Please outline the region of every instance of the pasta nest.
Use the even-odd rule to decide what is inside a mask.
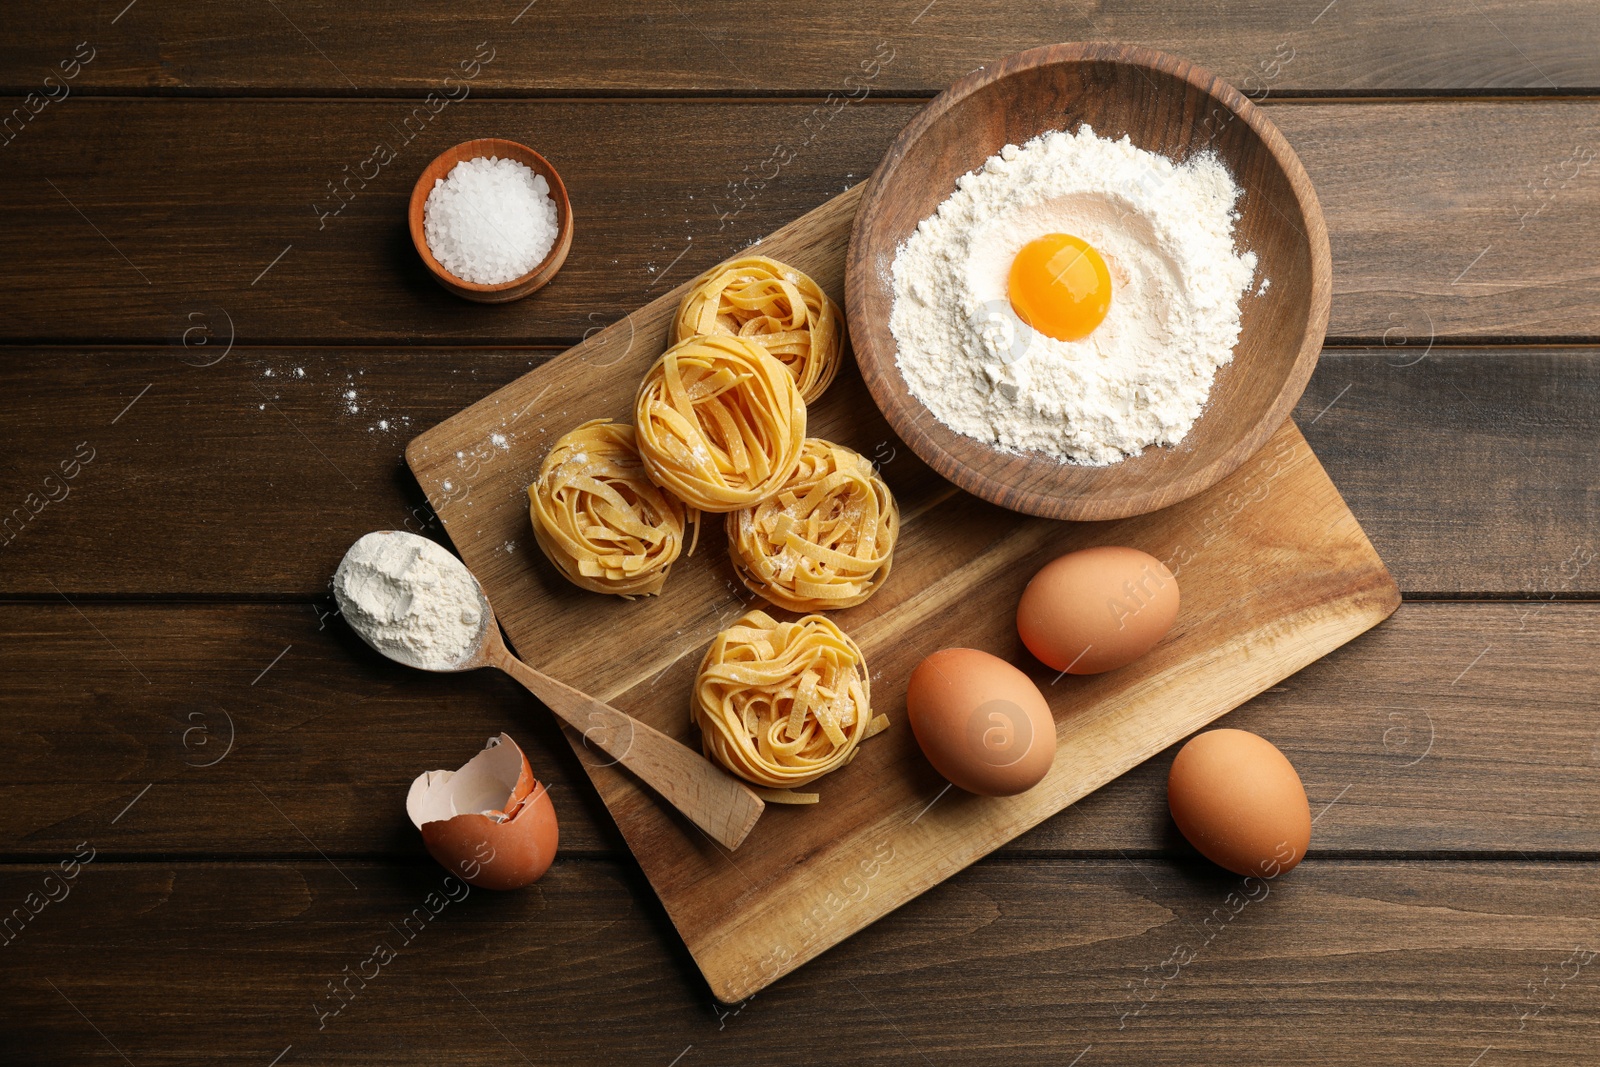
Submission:
[[[683,547],[686,524],[693,523],[698,534],[698,515],[649,480],[637,450],[634,426],[596,418],[562,436],[545,457],[537,481],[528,487],[531,523],[540,548],[570,581],[584,589],[628,597],[659,593]]]
[[[813,614],[794,622],[779,623],[760,610],[751,610],[713,640],[699,666],[690,715],[700,729],[704,753],[749,782],[778,791],[806,785],[852,760],[861,741],[887,727],[887,717],[870,715],[870,677],[860,648],[829,619]],[[801,803],[814,802],[815,795],[779,793],[767,799]]]
[[[646,373],[636,397],[635,414],[639,451],[651,479],[696,509],[721,513],[749,506],[776,493],[798,465],[806,424],[806,408],[792,376],[778,360],[755,342],[733,336],[695,335],[670,347]]]
[[[803,442],[800,463],[777,495],[753,507],[729,513],[725,524],[736,572],[747,587],[778,606],[798,612],[845,608],[863,603],[883,584],[890,572],[900,519],[894,496],[868,460],[846,447],[811,437]]]
[[[807,404],[817,400],[832,382],[842,363],[843,350],[842,313],[811,278],[787,265],[764,257],[752,255],[721,264],[696,278],[681,304],[672,330],[675,341],[698,334],[726,334],[744,337],[762,345],[791,371]]]

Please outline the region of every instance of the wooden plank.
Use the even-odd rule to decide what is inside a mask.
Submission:
[[[344,550],[363,533],[378,528],[438,531],[437,523],[400,456],[409,437],[544,360],[546,352],[481,350],[425,353],[319,348],[226,351],[226,320],[214,311],[191,319],[191,345],[163,349],[38,350],[0,360],[0,391],[9,399],[0,409],[0,433],[9,443],[0,518],[0,580],[8,593],[124,593],[323,596]],[[162,552],[150,551],[149,524],[156,500],[162,510]],[[84,458],[73,479],[60,466]]]
[[[273,855],[306,851],[295,825],[333,855],[421,857],[420,845],[399,807],[411,778],[425,769],[453,765],[502,728],[523,743],[559,809],[563,855],[613,854],[622,842],[548,716],[511,683],[490,672],[447,678],[408,671],[381,659],[313,606],[81,604],[78,610],[59,603],[0,607],[0,666],[9,680],[7,713],[16,759],[0,794],[0,853],[44,857],[75,843],[150,786],[102,846],[117,853]],[[1407,604],[1385,625],[1229,714],[1224,723],[1270,736],[1299,767],[1314,806],[1339,801],[1317,824],[1313,851],[1600,853],[1600,828],[1591,816],[1600,777],[1593,714],[1600,686],[1589,666],[1600,656],[1600,607],[1531,600],[1523,603]],[[1009,851],[1181,850],[1163,806],[1171,748],[1017,840]],[[266,789],[288,818],[265,809],[251,782]]]
[[[1222,722],[1268,736],[1288,754],[1302,775],[1316,817],[1312,848],[1335,853],[1414,850],[1472,854],[1551,851],[1593,856],[1600,845],[1592,826],[1600,780],[1600,741],[1593,712],[1600,690],[1591,666],[1600,654],[1600,607],[1532,599],[1521,603],[1405,604],[1390,621],[1257,698]],[[1018,843],[1032,849],[1121,848],[1129,836],[1141,846],[1187,848],[1172,828],[1164,804],[1166,775],[1175,751],[1168,750]]]
[[[416,118],[414,101],[73,100],[44,112],[0,159],[9,195],[0,214],[0,296],[7,308],[0,339],[180,342],[196,315],[231,325],[240,342],[502,343],[569,342],[865,179],[918,101],[870,101],[862,104],[650,102],[629,104],[468,100]],[[1320,194],[1332,236],[1335,281],[1330,337],[1380,342],[1384,338],[1600,338],[1600,276],[1572,270],[1600,240],[1600,185],[1585,146],[1600,141],[1600,101],[1530,103],[1272,104],[1270,113],[1300,154]],[[428,278],[400,226],[411,184],[428,159],[453,143],[485,134],[536,145],[561,171],[571,192],[577,227],[573,251],[559,277],[536,296],[506,308],[481,308],[448,295]],[[387,167],[366,164],[380,140],[399,154]],[[330,184],[350,179],[341,215]]]
[[[524,746],[559,811],[562,855],[616,855],[622,842],[549,716],[507,680],[488,672],[450,678],[409,671],[382,659],[310,605],[80,604],[57,603],[0,606],[0,670],[8,680],[7,721],[14,762],[0,791],[0,855],[47,858],[92,834],[102,849],[118,854],[259,856],[308,853],[307,838],[329,855],[423,859],[419,841],[400,809],[410,779],[425,769],[457,765],[489,736],[506,729]],[[1312,852],[1600,854],[1600,825],[1593,817],[1600,776],[1593,710],[1600,698],[1600,605],[1530,601],[1520,603],[1406,604],[1384,625],[1230,713],[1223,723],[1271,737],[1297,765],[1315,809],[1338,800],[1317,822]],[[1008,845],[1003,854],[1187,852],[1165,813],[1165,774],[1176,749],[1169,749]],[[110,829],[99,830],[138,796],[137,802]],[[254,785],[264,788],[283,815],[263,803]]]
[[[349,542],[372,528],[438,529],[415,481],[399,467],[407,438],[524,373],[547,355],[537,351],[238,349],[213,366],[200,366],[222,350],[196,344],[186,349],[7,350],[0,357],[0,437],[10,442],[0,484],[0,595],[166,594],[317,597]],[[1600,501],[1594,493],[1594,441],[1600,438],[1600,363],[1588,349],[1460,349],[1400,343],[1385,349],[1327,349],[1294,417],[1407,596],[1594,596],[1600,589],[1600,566],[1564,574],[1561,565],[1600,527]],[[58,470],[85,442],[96,456],[74,480],[63,481]],[[151,501],[162,501],[162,552],[148,551]],[[475,460],[494,462],[508,455],[490,447]]]
[[[525,747],[557,810],[563,852],[611,851],[622,845],[548,712],[498,671],[442,676],[401,668],[368,649],[339,619],[331,599],[322,603],[273,606],[94,604],[9,605],[0,610],[0,624],[11,639],[0,653],[8,682],[19,761],[0,793],[21,809],[3,817],[0,852],[46,853],[128,808],[115,825],[117,852],[284,854],[319,848],[328,853],[424,857],[419,836],[404,815],[404,798],[413,778],[429,769],[457,767],[503,729]]]
[[[1600,567],[1582,563],[1599,551],[1600,501],[1596,443],[1600,437],[1600,351],[1524,348],[1497,352],[1431,347],[1420,337],[1403,346],[1397,333],[1390,348],[1365,351],[1328,350],[1295,413],[1306,435],[1403,588],[1448,596],[1523,594],[1539,597],[1593,596],[1600,587]]]
[[[130,1062],[151,1067],[207,1062],[412,1064],[555,1064],[709,1062],[763,1066],[817,1061],[817,1041],[827,1040],[829,1061],[868,1064],[1096,1063],[1209,1062],[1351,1066],[1390,1062],[1462,1067],[1491,1046],[1499,1062],[1585,1062],[1600,1022],[1600,984],[1596,980],[1600,903],[1593,864],[1310,861],[1273,884],[1222,877],[1189,862],[1103,860],[981,865],[917,900],[822,960],[735,1009],[714,1006],[641,883],[610,863],[558,863],[534,889],[511,894],[461,893],[428,868],[325,863],[129,865],[96,858],[9,943],[0,988],[9,1007],[8,1055],[30,1065]],[[48,867],[0,870],[0,898],[11,908],[41,890]]]
[[[1593,6],[1577,0],[1487,0],[1469,5],[1423,0],[1398,10],[1377,0],[1342,0],[1335,8],[1255,0],[1226,6],[1145,0],[1094,7],[1063,3],[1016,5],[994,0],[927,6],[926,0],[901,0],[869,7],[833,0],[764,12],[759,21],[703,0],[686,0],[666,9],[643,0],[595,6],[564,0],[511,0],[454,11],[446,19],[428,10],[387,9],[379,20],[329,0],[296,0],[281,7],[193,1],[144,7],[45,5],[19,22],[0,51],[8,91],[28,91],[82,39],[94,42],[97,56],[74,82],[79,91],[363,94],[430,91],[485,39],[497,54],[474,82],[479,93],[856,91],[861,62],[879,53],[893,57],[869,84],[886,92],[934,92],[974,68],[1033,45],[1072,40],[1108,40],[1149,45],[1182,55],[1236,81],[1272,91],[1420,92],[1494,89],[1548,91],[1600,86],[1600,63],[1588,44],[1600,29]],[[783,62],[751,62],[748,58],[777,45]]]

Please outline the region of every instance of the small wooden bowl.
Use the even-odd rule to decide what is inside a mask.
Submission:
[[[1056,519],[1109,520],[1155,511],[1203,491],[1234,470],[1275,432],[1298,401],[1318,359],[1329,313],[1332,271],[1326,226],[1314,190],[1295,153],[1261,110],[1218,77],[1175,57],[1151,49],[1103,44],[1062,44],[1030,49],[968,76],[937,97],[902,131],[864,189],[848,252],[846,294],[851,339],[865,382],[892,427],[923,460],[959,487],[1006,508]],[[896,366],[896,343],[888,325],[893,302],[892,266],[897,249],[954,189],[956,180],[1002,148],[1051,130],[1073,130],[1086,122],[1100,137],[1129,137],[1135,146],[1181,161],[1202,150],[1213,149],[1245,192],[1238,203],[1237,244],[1258,256],[1258,276],[1272,279],[1266,294],[1243,300],[1241,334],[1231,363],[1218,371],[1207,407],[1178,447],[1149,447],[1140,455],[1106,467],[1080,466],[1039,454],[1013,455],[944,427],[910,392]]]
[[[435,279],[444,288],[466,299],[486,303],[505,303],[525,297],[547,284],[559,271],[571,246],[573,227],[571,207],[564,184],[553,166],[533,149],[516,142],[498,138],[480,138],[461,143],[443,152],[429,163],[417,180],[411,196],[408,213],[410,234],[418,253]],[[546,257],[528,273],[508,282],[492,285],[469,282],[452,274],[441,265],[428,248],[424,225],[424,207],[436,181],[444,178],[455,165],[465,160],[492,156],[516,160],[545,177],[557,210],[557,237]]]

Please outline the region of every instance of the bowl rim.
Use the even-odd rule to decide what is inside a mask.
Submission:
[[[408,206],[408,226],[415,249],[435,277],[463,290],[485,294],[501,293],[527,283],[552,266],[558,269],[565,256],[564,242],[572,227],[570,204],[566,189],[558,171],[544,156],[529,146],[506,138],[484,137],[469,139],[446,148],[430,160],[418,174]],[[425,234],[425,204],[433,184],[424,185],[426,176],[440,162],[470,146],[475,154],[461,158],[486,158],[494,155],[526,163],[514,155],[493,151],[502,145],[526,154],[539,164],[535,171],[546,176],[557,211],[557,233],[546,256],[528,272],[507,282],[491,284],[477,283],[463,279],[444,268],[428,247]]]
[[[1098,521],[1142,515],[1183,501],[1217,484],[1258,450],[1292,413],[1316,366],[1324,343],[1331,304],[1331,255],[1325,219],[1309,175],[1281,132],[1250,99],[1212,71],[1155,48],[1106,42],[1071,42],[1036,46],[969,73],[934,98],[901,130],[864,186],[847,251],[845,288],[847,319],[858,364],[871,363],[871,372],[862,375],[874,400],[894,431],[935,471],[964,491],[1009,509],[1051,519]],[[898,367],[897,346],[889,333],[888,352],[881,352],[867,328],[865,306],[872,268],[862,225],[911,147],[937,120],[962,101],[993,83],[1037,67],[1087,62],[1129,66],[1180,80],[1220,103],[1252,130],[1282,170],[1304,220],[1310,260],[1309,311],[1290,370],[1265,412],[1214,460],[1199,469],[1155,484],[1115,491],[1095,491],[1063,496],[1009,484],[986,468],[976,467],[947,451],[923,429],[922,422],[936,417],[907,387]],[[880,393],[902,392],[912,403],[901,407]],[[998,458],[1015,455],[976,440]]]

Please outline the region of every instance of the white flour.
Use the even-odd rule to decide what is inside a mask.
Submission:
[[[1055,131],[1003,150],[957,182],[957,188],[897,251],[893,266],[894,302],[890,324],[898,345],[898,367],[915,396],[950,429],[1012,452],[1036,451],[1084,465],[1110,465],[1153,444],[1179,444],[1205,405],[1216,369],[1229,362],[1240,331],[1240,296],[1251,288],[1257,257],[1235,252],[1232,233],[1239,190],[1215,156],[1199,156],[1180,166],[1122,140],[1099,139],[1086,125],[1074,135]],[[1021,246],[1049,233],[1067,233],[1085,240],[1101,253],[1112,275],[1112,305],[1102,324],[1081,341],[1063,342],[1035,331],[1016,318],[1007,298],[1007,272]]]
[[[459,560],[433,541],[406,532],[372,532],[359,539],[347,552],[334,575],[334,593],[346,621],[375,649],[406,664],[430,670],[448,670],[476,648],[484,621],[475,580]]]

